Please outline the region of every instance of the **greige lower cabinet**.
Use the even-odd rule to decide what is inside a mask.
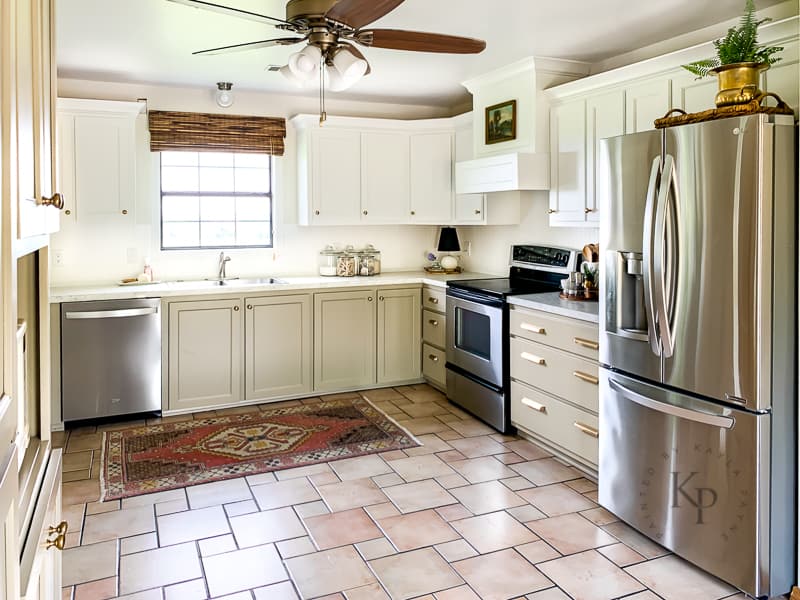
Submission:
[[[403,382],[419,378],[420,374],[421,332],[420,316],[421,310],[421,294],[419,288],[406,289],[378,290],[377,329],[377,384],[389,384]]]
[[[511,422],[521,431],[589,472],[596,473],[598,462],[598,437],[599,433],[598,410],[599,395],[598,362],[598,328],[596,324],[512,305],[510,318]]]
[[[446,316],[445,312],[446,294],[444,290],[425,286],[422,291],[423,297],[422,324],[423,339],[422,356],[422,372],[425,379],[433,386],[443,391],[446,390],[446,372],[445,368],[446,356],[445,340],[446,324]]]
[[[245,316],[245,400],[254,400],[312,392],[312,303],[310,294],[298,295],[246,298]]]
[[[362,387],[376,382],[376,289],[372,290],[319,293],[314,295],[314,389],[318,391],[330,391]]]
[[[210,406],[238,403],[242,400],[241,388],[242,378],[242,337],[243,333],[242,302],[240,298],[218,300],[175,302],[169,304],[168,349],[168,405],[170,410],[195,409]]]

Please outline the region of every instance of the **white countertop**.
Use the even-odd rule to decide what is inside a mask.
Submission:
[[[431,274],[422,270],[405,272],[387,272],[373,277],[334,277],[308,276],[302,277],[276,276],[286,283],[274,284],[243,284],[233,280],[228,284],[222,286],[210,281],[181,281],[165,282],[148,285],[120,286],[115,283],[57,287],[50,288],[50,302],[54,303],[99,300],[175,297],[202,295],[217,295],[221,294],[244,295],[257,293],[302,290],[316,290],[328,288],[371,287],[397,285],[429,285],[445,288],[448,281],[454,280],[493,277],[485,274],[465,272],[460,274]]]
[[[561,299],[558,292],[549,292],[515,296],[508,297],[509,304],[538,310],[599,324],[599,303],[595,301],[574,301]]]

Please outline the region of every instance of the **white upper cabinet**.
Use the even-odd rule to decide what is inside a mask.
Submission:
[[[410,190],[411,200],[410,215],[413,222],[423,224],[437,224],[450,222],[453,217],[453,189],[454,137],[452,133],[434,133],[412,134],[410,141]]]
[[[392,224],[410,221],[410,139],[408,134],[393,132],[363,132],[361,136],[361,213],[363,222],[373,224]]]
[[[586,201],[584,210],[587,222],[595,223],[600,221],[599,204],[600,196],[603,192],[605,181],[602,165],[600,163],[600,143],[602,139],[619,136],[625,134],[625,94],[623,90],[614,90],[604,94],[594,96],[586,100],[587,139],[586,180]]]
[[[306,185],[309,194],[301,197],[301,205],[300,220],[301,224],[319,225],[334,225],[351,224],[359,220],[361,197],[361,137],[359,131],[329,129],[311,130],[308,161],[310,168]],[[305,189],[301,182],[300,190]]]
[[[549,186],[548,162],[549,158],[547,154],[537,153],[513,153],[509,154],[496,155],[476,160],[457,162],[455,175],[457,193],[481,193],[526,190],[547,190]]]
[[[682,110],[688,113],[700,112],[714,107],[714,99],[718,89],[717,79],[712,77],[698,79],[696,76],[684,70],[676,73],[672,80],[672,108]]]
[[[658,78],[630,86],[625,88],[625,110],[626,122],[625,133],[635,133],[655,129],[654,121],[665,116],[671,108],[671,80],[667,78]]]
[[[586,191],[586,102],[581,99],[564,103],[551,109],[551,179],[553,183],[551,187],[549,212],[552,224],[567,222],[571,223],[585,221]]]

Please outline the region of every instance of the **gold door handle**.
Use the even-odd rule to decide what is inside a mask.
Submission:
[[[593,350],[599,350],[599,343],[591,340],[588,340],[578,337],[573,338],[573,342],[577,345]]]
[[[438,327],[439,324],[438,321],[431,319],[430,321],[429,319],[429,324],[434,327]]]
[[[533,354],[526,352],[522,352],[520,355],[521,358],[532,363],[543,366],[546,365],[546,360],[543,358]]]
[[[579,422],[574,422],[572,425],[583,433],[594,438],[599,438],[599,433],[598,429],[589,426]]]
[[[580,371],[574,371],[572,375],[583,381],[594,385],[598,385],[599,381],[598,377],[587,374]]]
[[[545,328],[524,322],[520,326],[521,329],[534,333],[539,334],[546,334]]]
[[[546,406],[540,403],[530,399],[524,396],[521,400],[522,404],[532,409],[541,413],[546,413],[547,411]]]
[[[438,299],[433,297],[429,297],[428,300],[430,303],[435,305],[439,304],[439,300]]]
[[[53,534],[64,535],[68,532],[68,521],[63,521],[56,526],[51,526],[48,528],[48,532],[51,536]]]
[[[63,209],[65,205],[63,195],[57,192],[50,197],[42,197],[38,204],[45,206],[53,206],[59,210]]]
[[[428,357],[431,361],[436,362],[440,361],[439,360],[439,357],[433,354],[430,354]]]
[[[557,212],[557,210],[555,209],[548,209],[547,213],[549,214],[553,214]]]

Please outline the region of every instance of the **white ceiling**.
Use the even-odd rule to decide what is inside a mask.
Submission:
[[[585,61],[592,63],[739,16],[745,0],[406,0],[404,4],[373,25],[477,37],[487,41],[487,48],[481,55],[441,55],[365,48],[364,52],[372,65],[373,73],[347,92],[349,97],[408,103],[454,106],[466,96],[459,82],[528,56],[545,56]],[[194,57],[192,51],[286,35],[270,26],[199,10],[163,0],[57,0],[57,55],[60,77],[120,82],[200,86],[212,86],[217,81],[232,81],[236,88],[295,94],[299,92],[279,74],[264,71],[269,64],[283,64],[300,46],[271,48],[227,55]],[[285,0],[215,0],[222,4],[283,18]],[[781,0],[758,0],[758,9],[777,4]],[[315,96],[313,87],[302,93]]]

